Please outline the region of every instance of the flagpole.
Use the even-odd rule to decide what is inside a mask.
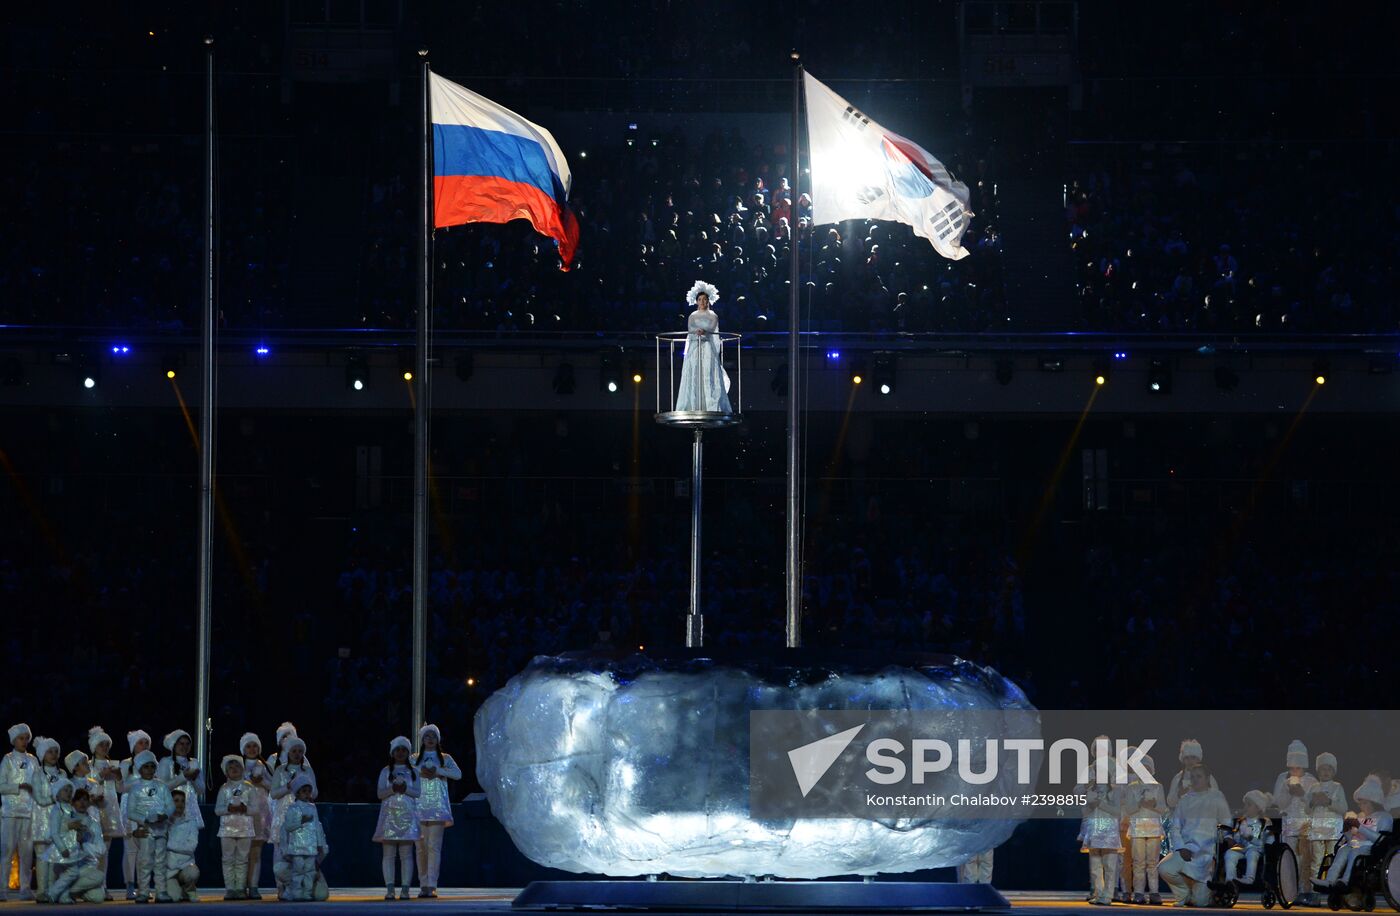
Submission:
[[[431,123],[428,49],[420,49],[418,53],[421,63],[422,115],[421,204],[422,230],[420,238],[417,317],[416,365],[412,386],[414,398],[413,583],[412,592],[412,717],[410,737],[425,723],[426,627],[428,581],[428,505],[429,423],[429,323],[431,274],[432,194]]]
[[[795,649],[801,645],[802,582],[800,564],[800,543],[801,525],[799,495],[800,473],[799,450],[799,419],[800,377],[798,364],[800,323],[798,203],[800,186],[800,112],[803,68],[799,53],[795,50],[790,53],[793,64],[793,97],[790,152],[790,171],[791,179],[789,313],[788,366],[787,515],[786,562],[786,647]]]
[[[196,681],[195,759],[201,772],[207,771],[207,753],[212,725],[209,715],[212,609],[212,577],[216,379],[214,336],[216,322],[215,299],[215,209],[214,186],[215,151],[214,76],[214,38],[206,35],[206,79],[205,172],[202,334],[201,338],[202,378],[200,421],[200,486],[198,588],[198,641]]]

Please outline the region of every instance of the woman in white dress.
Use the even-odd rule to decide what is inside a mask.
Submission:
[[[727,394],[729,379],[723,368],[723,348],[718,332],[718,317],[711,307],[720,296],[715,286],[698,280],[686,295],[687,302],[695,308],[688,318],[687,327],[688,332],[681,377],[674,410],[733,413]]]

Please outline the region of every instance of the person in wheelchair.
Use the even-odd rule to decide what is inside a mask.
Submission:
[[[1273,839],[1268,830],[1271,820],[1263,815],[1270,803],[1270,797],[1261,790],[1255,789],[1246,793],[1243,800],[1244,804],[1242,815],[1234,821],[1233,828],[1222,836],[1224,867],[1223,879],[1236,884],[1236,890],[1243,886],[1253,885],[1259,872],[1259,864],[1264,855],[1265,844]],[[1242,859],[1244,863],[1244,875],[1238,873]]]
[[[1370,860],[1376,843],[1385,835],[1388,841],[1395,821],[1385,807],[1386,794],[1379,777],[1370,774],[1352,795],[1361,811],[1347,813],[1343,826],[1342,836],[1332,857],[1324,863],[1325,873],[1320,875],[1319,884],[1330,887],[1334,901],[1337,895],[1349,893],[1358,890],[1360,884],[1353,872],[1359,860]]]

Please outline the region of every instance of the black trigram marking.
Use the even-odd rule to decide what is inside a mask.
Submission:
[[[851,123],[858,129],[864,129],[870,125],[870,119],[854,108],[848,105],[842,115],[843,120]]]
[[[955,237],[962,231],[967,221],[966,212],[959,201],[955,199],[944,206],[931,220],[931,227],[936,236],[942,241]]]

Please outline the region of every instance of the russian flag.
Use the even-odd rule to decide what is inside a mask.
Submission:
[[[479,222],[503,223],[518,219],[528,220],[536,231],[557,241],[564,270],[568,270],[577,248],[579,232],[578,222],[566,203],[572,178],[566,159],[549,131],[457,84],[430,72],[430,111],[433,130],[434,180],[434,226],[443,227]]]

